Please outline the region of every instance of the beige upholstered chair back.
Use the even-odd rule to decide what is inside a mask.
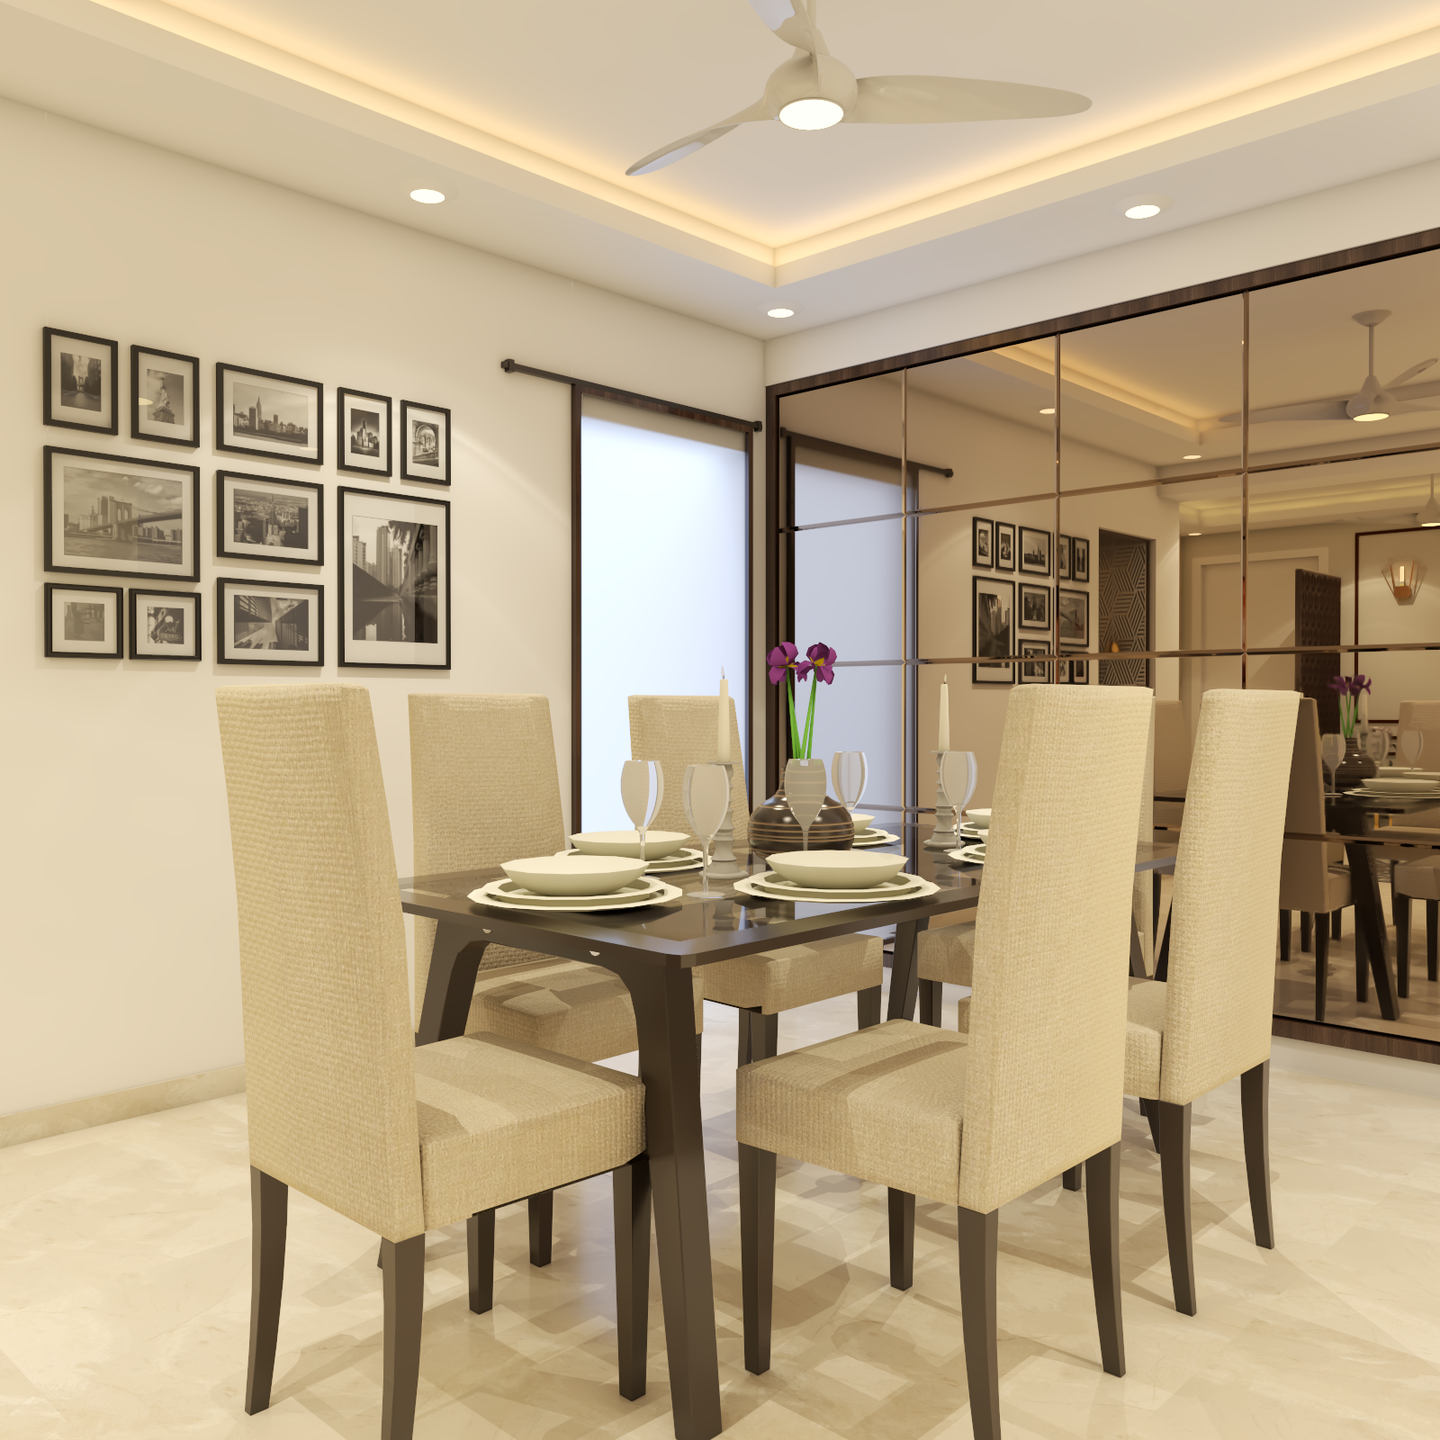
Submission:
[[[717,733],[717,700],[715,696],[651,696],[629,696],[629,706],[632,758],[660,761],[665,777],[665,795],[654,828],[688,833],[690,828],[684,813],[682,785],[685,768],[691,764],[714,762]],[[748,844],[749,811],[734,698],[730,699],[731,753],[734,764],[732,775],[732,821],[737,852]]]
[[[422,693],[409,696],[415,874],[423,875],[489,868],[513,859],[552,854],[566,846],[559,780],[547,697],[536,695]],[[437,922],[419,917],[415,922],[417,1015],[423,999]],[[535,958],[527,953],[492,945],[485,952],[483,969]]]
[[[1010,696],[994,793],[985,878],[977,911],[959,1205],[986,1213],[1119,1140],[1121,1127],[1129,940],[1136,837],[1153,696],[1141,687],[1037,687],[1015,689]]]
[[[406,992],[405,940],[389,819],[368,693],[362,687],[333,685],[233,686],[216,692],[228,795],[238,912],[251,1164],[389,1239],[405,1239],[424,1230],[410,1009]]]
[[[1300,695],[1293,691],[1211,689],[1203,695],[1183,827],[1177,856],[1159,1100],[1182,1105],[1269,1058],[1281,858]]]
[[[1440,770],[1440,702],[1400,702],[1397,730],[1416,729],[1424,735],[1424,742],[1418,762],[1420,768],[1428,770]],[[1405,760],[1398,753],[1393,763],[1403,765]]]
[[[1301,697],[1297,712],[1284,829],[1320,834],[1326,831],[1324,804],[1325,783],[1318,724],[1318,704],[1313,698]],[[1283,840],[1279,904],[1287,909],[1322,913],[1329,907],[1327,873],[1331,849],[1323,842]]]
[[[1178,700],[1156,700],[1155,705],[1154,769],[1154,795],[1182,796],[1186,794],[1191,761],[1191,745],[1184,705]]]

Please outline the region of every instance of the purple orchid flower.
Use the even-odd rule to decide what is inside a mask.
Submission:
[[[1371,688],[1372,682],[1370,677],[1357,673],[1352,682],[1352,692],[1358,696],[1362,691],[1367,694],[1371,692]]]
[[[834,683],[833,667],[838,657],[837,652],[832,648],[822,643],[817,643],[808,648],[807,655],[812,664],[812,668],[817,678],[827,684]]]
[[[780,684],[788,671],[793,665],[799,648],[791,642],[782,642],[769,653],[767,658],[769,669],[769,681],[773,684]]]

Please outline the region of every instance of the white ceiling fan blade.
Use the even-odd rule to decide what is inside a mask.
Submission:
[[[1436,365],[1438,357],[1431,357],[1414,365],[1395,378],[1385,387],[1388,392],[1392,392],[1400,386],[1405,384],[1416,376]]]
[[[1392,402],[1389,408],[1389,414],[1402,414],[1428,412],[1433,413],[1440,409],[1440,401],[1427,404],[1413,401]]]
[[[1304,403],[1254,410],[1250,412],[1250,423],[1292,421],[1348,420],[1347,400],[1331,400]],[[1237,424],[1240,418],[1237,413],[1234,417],[1224,417]]]
[[[763,100],[723,121],[664,146],[630,166],[625,173],[629,176],[641,176],[651,174],[692,154],[725,135],[742,123],[773,118]]]
[[[849,123],[888,123],[911,124],[1034,118],[1075,114],[1090,108],[1092,101],[1079,94],[1056,89],[1005,82],[934,76],[872,76],[858,79],[858,99],[844,120]]]
[[[763,23],[779,38],[794,47],[814,53],[823,50],[823,44],[808,17],[804,0],[748,0],[752,8]]]

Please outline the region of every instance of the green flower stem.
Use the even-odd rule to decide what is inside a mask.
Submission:
[[[818,683],[813,674],[810,678],[810,696],[807,711],[804,738],[804,758],[810,759],[813,742],[814,713],[818,688]]]

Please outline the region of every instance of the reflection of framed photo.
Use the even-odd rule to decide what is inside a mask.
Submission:
[[[131,409],[131,435],[133,439],[155,441],[191,448],[198,447],[198,384],[199,362],[197,358],[132,345],[130,351]]]
[[[401,480],[417,480],[446,485],[451,483],[450,410],[422,405],[409,401],[401,400]]]
[[[1072,542],[1072,579],[1078,583],[1088,583],[1090,579],[1089,554],[1089,542],[1087,538],[1075,537]]]
[[[1055,558],[1056,562],[1056,578],[1062,580],[1071,579],[1071,570],[1072,538],[1064,535],[1058,535]]]
[[[1007,657],[1013,654],[1015,638],[1014,617],[1015,582],[988,576],[972,576],[973,606],[973,654],[978,657]],[[972,684],[1010,684],[1014,682],[1014,664],[1006,659],[1005,663],[985,664],[977,663],[972,666]]]
[[[1020,582],[1019,587],[1019,625],[1021,629],[1050,631],[1051,627],[1051,587]]]
[[[159,461],[133,461],[114,456],[47,446],[44,452],[44,526],[45,570],[188,581],[198,580],[198,467]]]
[[[323,485],[316,483],[259,476],[217,470],[215,492],[216,554],[221,557],[315,565],[323,565]]]
[[[392,475],[391,434],[392,401],[389,397],[341,388],[337,390],[337,468],[387,478]]]
[[[973,517],[972,522],[973,531],[972,542],[972,565],[977,568],[994,568],[994,544],[993,525],[990,520]]]
[[[43,424],[113,435],[118,435],[118,342],[47,327],[43,331]]]
[[[1009,522],[994,522],[994,541],[995,569],[1012,572],[1016,569],[1015,548],[1015,525]]]
[[[1070,589],[1057,589],[1057,611],[1059,627],[1059,641],[1064,644],[1088,648],[1089,592]]]
[[[343,488],[338,489],[340,602],[338,626],[340,666],[449,669],[450,665],[450,502]]]
[[[1020,664],[1020,684],[1049,683],[1052,661],[1028,658],[1046,655],[1049,651],[1048,643],[1022,640],[1020,644],[1020,652],[1023,658]]]
[[[194,593],[160,591],[131,588],[129,592],[130,659],[201,660],[201,595]]]
[[[1051,575],[1051,532],[1021,525],[1019,529],[1019,570],[1024,573],[1047,576]]]
[[[221,577],[216,581],[217,638],[218,662],[224,664],[248,664],[321,666],[324,659],[324,590],[321,584],[243,580]]]
[[[1088,660],[1071,656],[1067,658],[1063,654],[1059,663],[1060,683],[1089,685],[1089,675]]]
[[[215,444],[217,449],[312,465],[323,464],[323,384],[217,362],[215,390],[216,419]]]
[[[45,630],[45,656],[53,658],[74,657],[122,659],[122,590],[118,587],[101,587],[50,582],[44,588]]]

